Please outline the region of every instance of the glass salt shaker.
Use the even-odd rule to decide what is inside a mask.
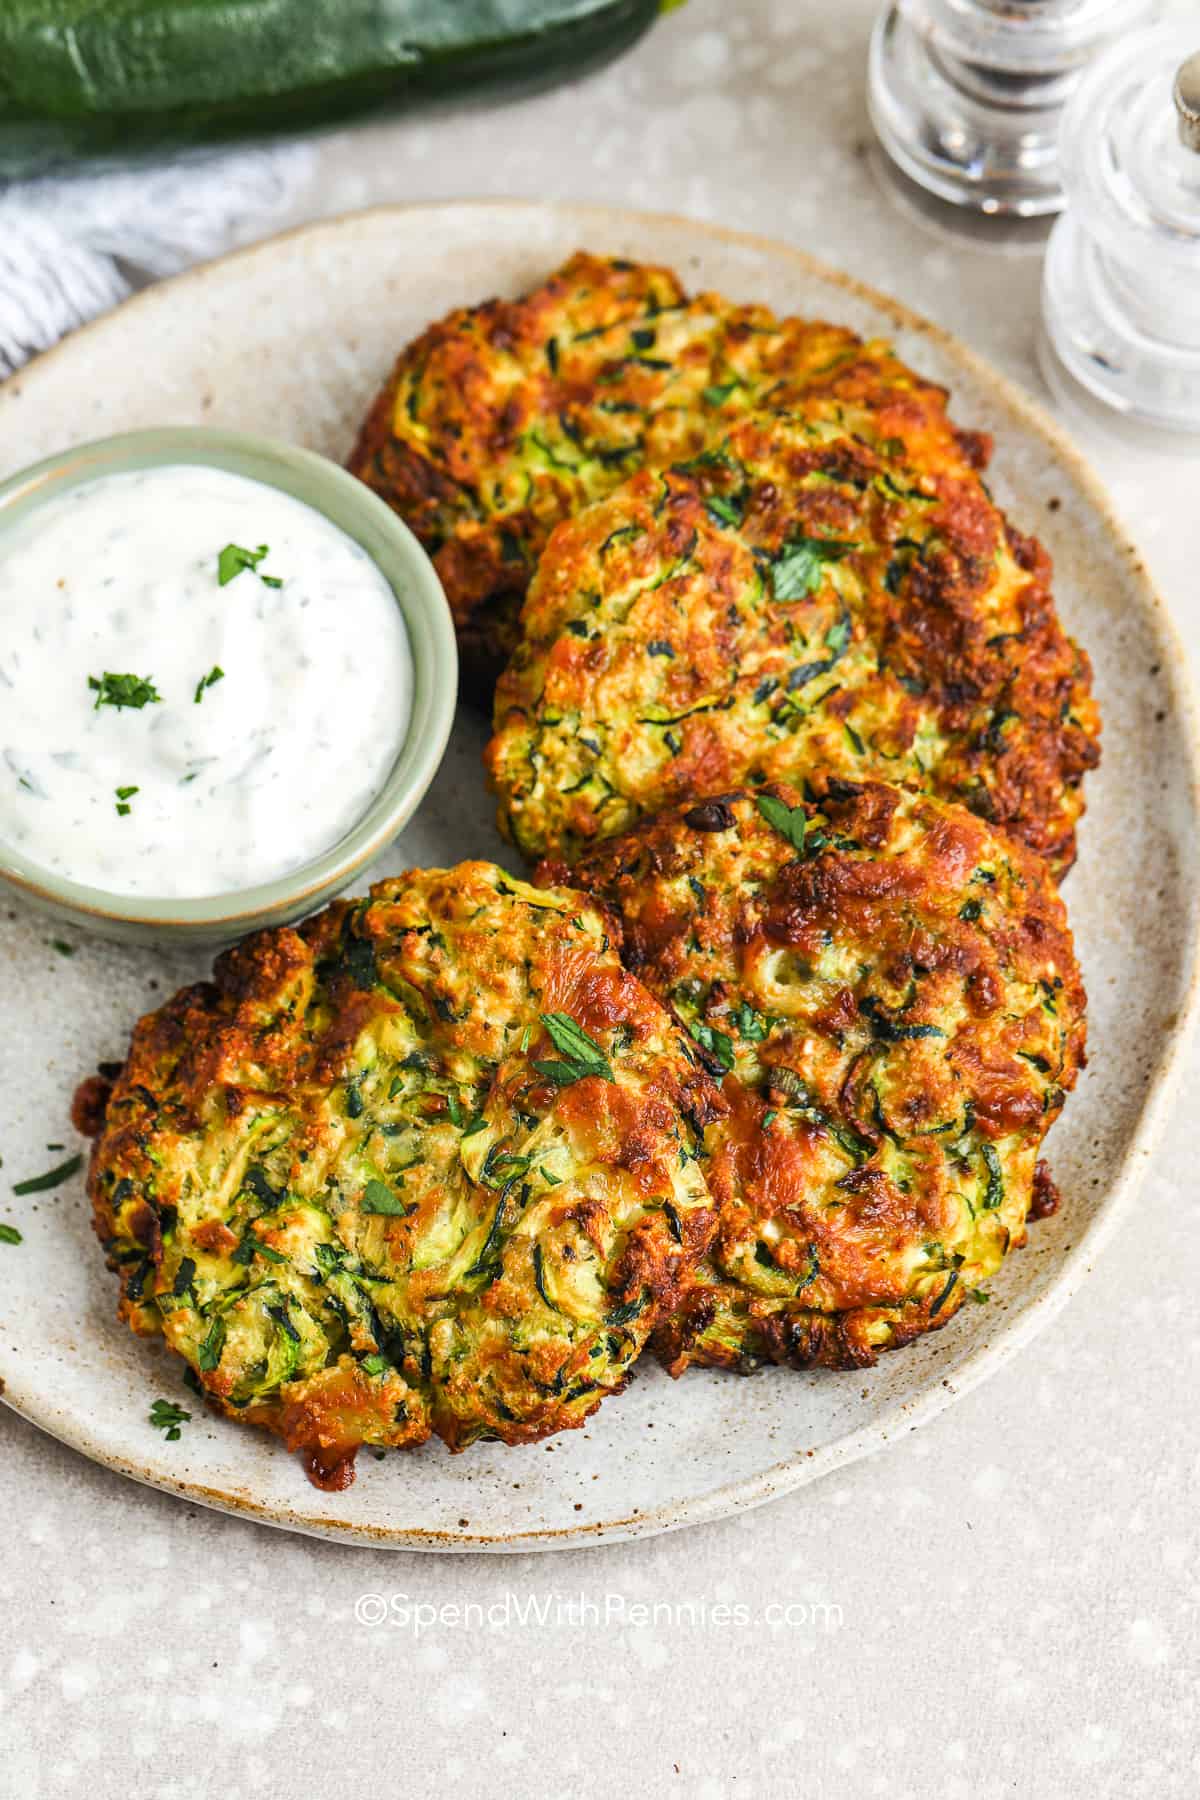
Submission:
[[[1112,47],[1085,73],[1063,117],[1062,168],[1069,206],[1049,237],[1043,276],[1043,351],[1047,375],[1056,386],[1052,359],[1094,397],[1140,425],[1200,434],[1200,18],[1193,25],[1158,28]]]
[[[891,0],[877,22],[869,52],[868,101],[873,125],[886,152],[905,174],[942,199],[991,214],[1034,216],[1055,212],[1063,203],[1058,144],[1062,113],[1089,62],[1112,42],[1154,17],[1158,0]]]

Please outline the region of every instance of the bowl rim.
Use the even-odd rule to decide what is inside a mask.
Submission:
[[[28,466],[0,483],[0,545],[13,511],[23,519],[60,493],[108,475],[149,467],[195,464],[259,480],[310,507],[360,545],[385,578],[403,618],[412,662],[412,695],[407,725],[386,780],[359,820],[328,849],[270,881],[202,896],[124,895],[56,875],[0,839],[0,880],[28,899],[70,912],[85,924],[236,933],[258,919],[300,909],[343,887],[399,833],[425,794],[443,758],[453,724],[458,686],[457,644],[448,601],[431,559],[409,527],[372,490],[330,459],[314,451],[266,436],[213,427],[162,425],[89,440]]]

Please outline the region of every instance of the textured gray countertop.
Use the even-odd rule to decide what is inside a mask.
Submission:
[[[886,1453],[741,1518],[654,1541],[547,1557],[436,1558],[346,1549],[253,1527],[128,1484],[0,1410],[0,1499],[8,1525],[0,1576],[0,1795],[18,1800],[134,1792],[148,1800],[351,1793],[585,1797],[633,1794],[850,1797],[1193,1796],[1200,1792],[1197,1389],[1200,1385],[1200,1226],[1190,1108],[1200,1093],[1194,1058],[1149,1180],[1082,1292],[1033,1345],[979,1390]],[[578,86],[505,108],[371,128],[323,142],[299,217],[389,200],[492,195],[596,200],[679,212],[769,233],[802,245],[935,317],[1044,399],[1034,355],[1040,247],[1035,233],[1003,246],[960,239],[889,190],[875,166],[862,97],[871,0],[693,0],[626,61]],[[1078,430],[1191,641],[1200,607],[1196,458],[1126,446],[1085,424]]]

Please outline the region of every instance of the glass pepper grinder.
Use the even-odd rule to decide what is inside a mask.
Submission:
[[[1032,216],[1055,212],[1063,205],[1058,149],[1061,114],[1088,63],[1119,36],[1150,21],[1157,9],[1157,0],[891,0],[878,20],[870,47],[867,99],[873,124],[885,151],[906,175],[944,200],[992,214]]]
[[[1200,434],[1200,23],[1145,32],[1110,49],[1087,71],[1064,115],[1062,161],[1068,206],[1049,238],[1043,276],[1043,349],[1095,398],[1142,425]]]

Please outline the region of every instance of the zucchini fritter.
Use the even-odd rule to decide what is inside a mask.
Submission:
[[[656,1321],[705,1247],[715,1221],[703,1171],[702,1131],[721,1104],[690,1043],[659,1003],[621,966],[606,915],[578,893],[538,891],[483,862],[381,882],[361,903],[338,902],[296,930],[261,932],[220,956],[213,983],[191,987],[139,1023],[92,1156],[89,1182],[98,1232],[122,1281],[121,1311],[136,1332],[161,1333],[225,1412],[271,1429],[306,1454],[315,1479],[343,1486],[357,1445],[418,1445],[434,1431],[456,1450],[481,1437],[523,1443],[584,1422],[606,1393],[619,1390]]]
[[[755,407],[798,403],[835,416],[850,408],[858,431],[897,443],[925,469],[961,473],[986,461],[989,445],[984,435],[956,432],[946,417],[944,391],[907,370],[883,340],[864,342],[846,328],[773,314],[763,306],[732,304],[711,293],[689,299],[671,270],[578,253],[539,287],[518,299],[456,310],[405,349],[364,423],[348,467],[403,516],[433,556],[455,615],[466,690],[485,701],[515,645],[521,601],[552,526],[618,485],[643,464],[660,465],[697,453],[724,419]]]
[[[664,471],[642,470],[613,494],[555,528],[523,608],[523,641],[496,690],[495,733],[486,755],[505,833],[531,858],[549,854],[572,860],[590,841],[624,831],[641,815],[690,796],[823,770],[850,778],[879,777],[929,789],[1018,834],[1062,873],[1073,861],[1082,774],[1098,761],[1098,722],[1087,656],[1064,634],[1055,611],[1045,550],[1010,527],[976,479],[914,469],[827,420],[773,412],[739,420],[716,447]]]
[[[809,800],[785,786],[715,798],[660,816],[588,852],[571,877],[622,913],[627,964],[678,1013],[718,1076],[729,1111],[711,1129],[709,1183],[722,1208],[717,1239],[658,1342],[673,1373],[695,1362],[748,1370],[763,1361],[857,1367],[947,1321],[1024,1237],[1031,1202],[1047,1188],[1037,1152],[1084,1060],[1085,998],[1062,903],[1043,861],[961,808],[885,784],[814,781]]]

